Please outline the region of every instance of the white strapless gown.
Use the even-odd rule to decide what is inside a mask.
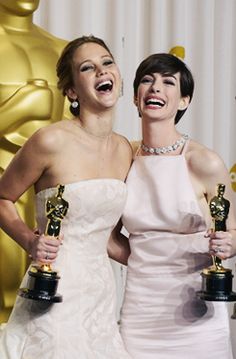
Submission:
[[[124,348],[116,321],[116,296],[113,272],[107,253],[107,242],[111,231],[117,222],[122,212],[126,198],[126,186],[122,181],[114,179],[94,179],[74,183],[66,185],[63,196],[69,203],[69,210],[62,222],[63,244],[53,268],[59,271],[60,278],[57,292],[63,295],[63,302],[49,305],[45,303],[18,297],[9,320],[0,337],[0,359],[130,359]],[[37,193],[36,198],[37,221],[39,229],[44,232],[47,220],[44,213],[45,200],[58,192],[55,188],[50,188]],[[28,276],[27,273],[21,286],[25,288]]]

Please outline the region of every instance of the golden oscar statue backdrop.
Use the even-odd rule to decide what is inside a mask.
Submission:
[[[66,41],[55,37],[33,23],[33,14],[39,5],[39,0],[0,0],[0,121],[0,176],[18,150],[33,133],[41,127],[62,119],[64,112],[64,98],[57,89],[56,62],[63,48],[66,44]],[[10,313],[23,275],[29,263],[25,252],[0,229],[0,323],[6,321]],[[34,211],[33,188],[21,197],[17,204],[18,211],[23,219],[27,222],[30,227],[34,228]]]

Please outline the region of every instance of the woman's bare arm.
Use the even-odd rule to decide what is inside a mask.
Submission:
[[[15,203],[27,189],[36,183],[48,166],[48,158],[51,157],[44,154],[47,150],[45,144],[43,142],[41,134],[34,134],[18,152],[0,179],[0,227],[25,250],[32,256],[32,258],[39,261],[45,257],[46,248],[50,247],[50,251],[54,253],[59,241],[36,234],[33,229],[31,229],[23,222],[18,213],[16,208]]]
[[[127,237],[121,233],[122,225],[121,219],[117,225],[112,232],[108,242],[108,246],[107,248],[109,257],[118,262],[124,265],[127,265],[128,258],[130,254],[130,249],[129,242]]]

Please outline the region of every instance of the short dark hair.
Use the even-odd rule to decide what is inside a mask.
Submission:
[[[194,80],[191,72],[188,68],[184,62],[174,55],[167,53],[157,53],[149,56],[141,62],[136,71],[135,78],[133,84],[134,91],[134,95],[137,96],[138,87],[142,79],[145,75],[155,73],[159,73],[163,75],[173,75],[180,72],[180,86],[181,96],[184,97],[189,96],[190,102],[191,102],[193,94],[194,88]],[[175,119],[175,124],[177,124],[184,113],[185,113],[186,109],[182,110],[178,110]]]
[[[83,36],[75,39],[68,43],[64,49],[57,63],[56,70],[58,78],[57,85],[58,89],[62,90],[63,95],[65,96],[67,91],[74,86],[73,78],[73,56],[78,47],[79,47],[86,43],[95,43],[101,46],[106,49],[112,58],[114,57],[108,47],[103,40],[99,38],[92,35],[88,36]]]

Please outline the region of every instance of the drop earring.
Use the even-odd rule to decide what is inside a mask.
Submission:
[[[70,107],[70,111],[74,116],[78,116],[80,111],[79,103],[78,99],[76,99],[72,101]]]
[[[77,99],[75,101],[74,99],[72,103],[71,104],[72,108],[75,109],[79,106],[79,103]]]

